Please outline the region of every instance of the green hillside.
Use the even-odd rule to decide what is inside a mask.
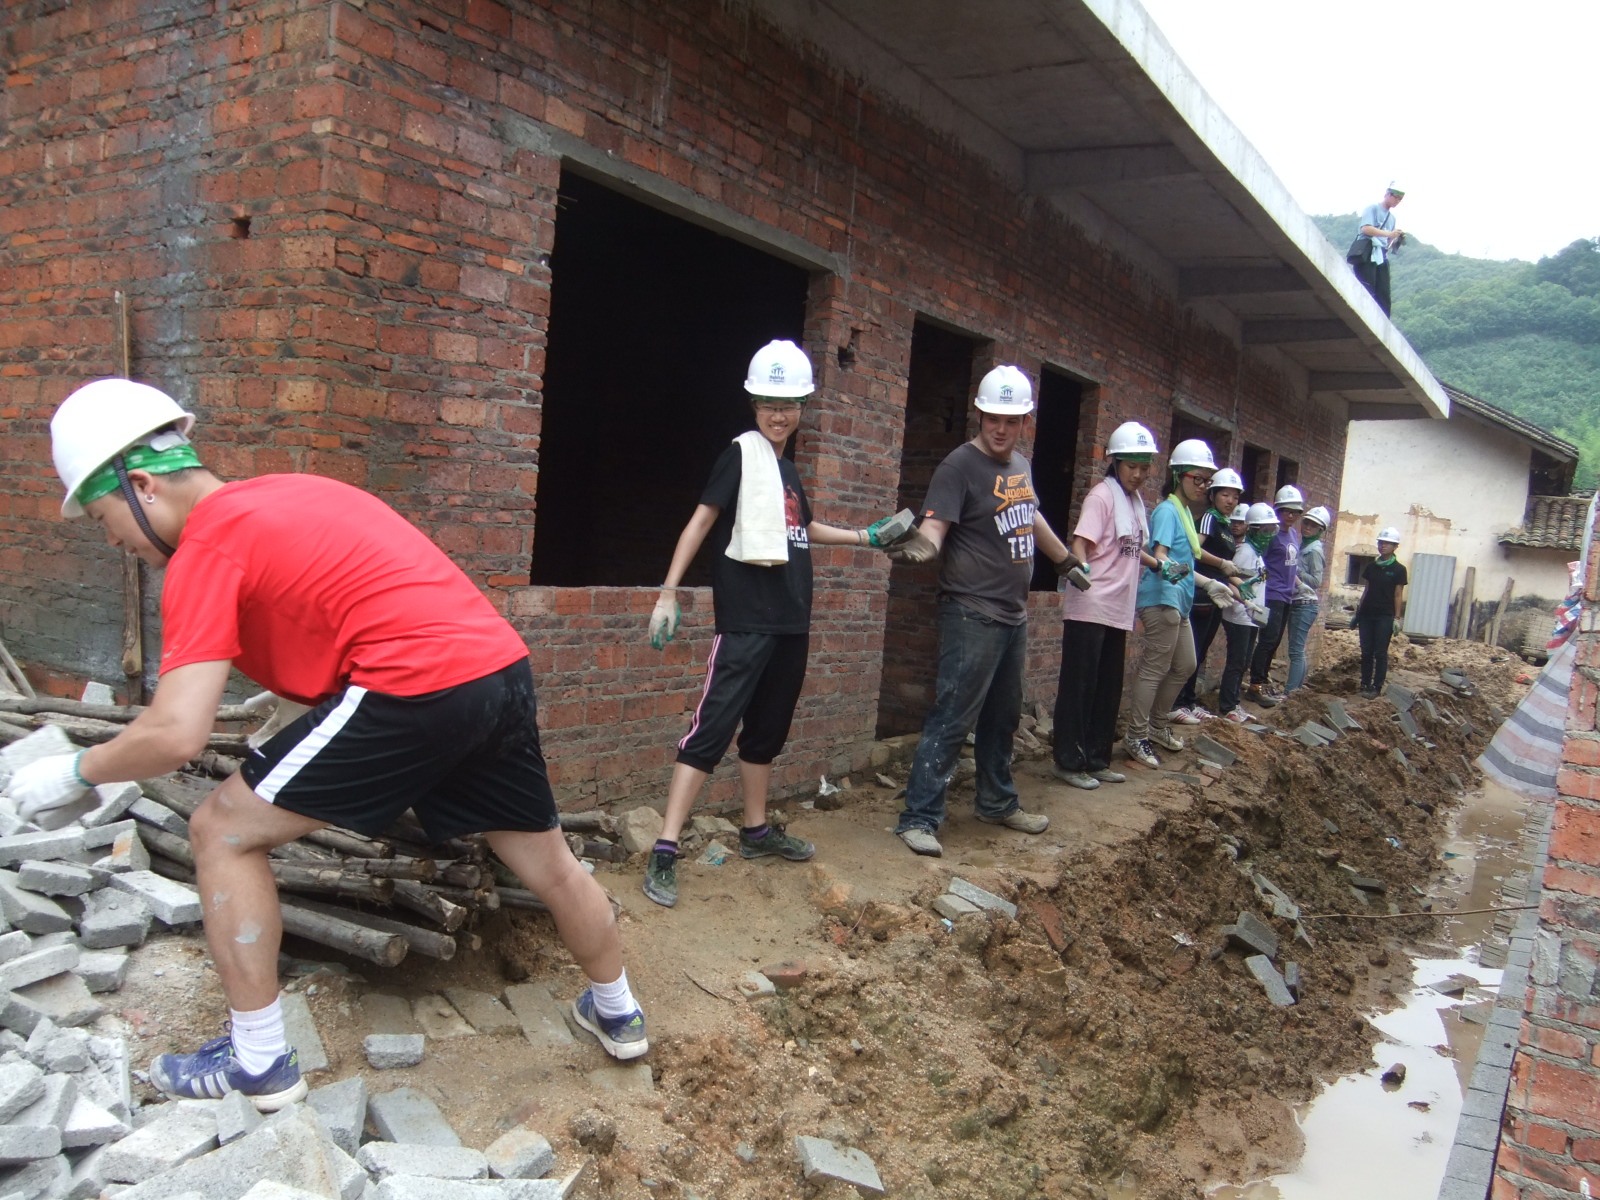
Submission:
[[[1593,488],[1600,463],[1600,240],[1580,240],[1536,263],[1478,259],[1446,253],[1411,237],[1392,263],[1393,319],[1436,376],[1576,443],[1582,451],[1576,484]],[[1357,215],[1313,217],[1330,241],[1343,250],[1355,236]]]

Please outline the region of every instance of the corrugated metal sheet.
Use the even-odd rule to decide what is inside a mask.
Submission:
[[[1403,633],[1427,637],[1443,637],[1446,632],[1453,589],[1456,561],[1454,556],[1419,553],[1414,555],[1408,567],[1409,582],[1405,592]]]

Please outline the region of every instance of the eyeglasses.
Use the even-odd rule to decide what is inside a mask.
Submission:
[[[756,411],[762,413],[770,415],[781,414],[792,414],[800,412],[803,406],[799,403],[773,403],[759,402],[754,405]]]
[[[1213,476],[1207,474],[1194,472],[1182,474],[1182,478],[1190,480],[1202,485],[1208,485]]]

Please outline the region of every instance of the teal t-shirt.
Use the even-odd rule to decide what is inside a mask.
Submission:
[[[1155,571],[1146,569],[1141,573],[1135,605],[1139,608],[1160,606],[1173,607],[1186,618],[1193,607],[1195,591],[1193,568],[1196,562],[1193,548],[1175,507],[1180,501],[1174,496],[1170,496],[1153,511],[1150,520],[1150,538],[1146,549],[1154,555],[1156,545],[1168,546],[1171,561],[1190,564],[1191,572],[1176,583],[1167,582]]]

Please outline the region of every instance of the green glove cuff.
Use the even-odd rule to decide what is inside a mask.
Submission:
[[[73,768],[74,774],[80,784],[86,788],[91,788],[94,786],[85,779],[82,774],[79,765],[87,750],[81,750],[73,757]]]

